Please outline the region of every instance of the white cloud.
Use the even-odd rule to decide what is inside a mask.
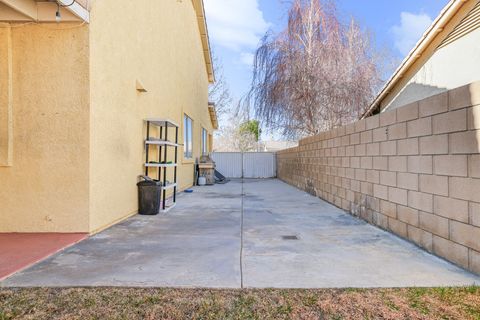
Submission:
[[[264,19],[263,14],[259,7],[258,0],[205,0],[205,8],[210,37],[215,45],[225,47],[239,52],[248,49],[255,49],[260,39],[270,26]]]
[[[254,54],[253,54],[249,52],[242,52],[240,55],[240,61],[244,64],[249,67],[251,67],[253,66],[254,58]]]
[[[401,53],[405,55],[409,53],[410,51],[420,39],[423,34],[426,30],[433,22],[432,18],[426,14],[416,14],[408,12],[402,12],[400,25],[395,26],[391,29],[395,39],[394,45]]]

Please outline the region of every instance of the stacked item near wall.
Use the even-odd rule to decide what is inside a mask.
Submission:
[[[176,203],[177,181],[177,171],[179,126],[173,121],[167,119],[145,118],[146,126],[145,153],[145,173],[142,181],[138,184],[139,188],[139,192],[140,214],[152,214],[165,213],[175,207]],[[153,161],[150,157],[150,148],[157,147],[157,156]],[[167,180],[167,169],[173,169],[173,181]],[[149,178],[149,170],[156,170],[157,179],[155,180]],[[174,155],[170,158],[169,148],[173,148]],[[154,132],[158,132],[158,137],[154,137]],[[156,126],[156,130],[152,129]],[[170,193],[171,195],[167,200]]]
[[[198,181],[197,181],[199,185],[214,185],[215,183],[215,162],[207,155],[203,155],[202,157],[201,155],[198,165]]]

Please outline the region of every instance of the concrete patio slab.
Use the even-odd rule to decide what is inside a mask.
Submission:
[[[319,199],[276,180],[269,180],[259,183],[245,183],[244,228],[244,256],[243,281],[245,287],[310,288],[349,287],[418,287],[467,285],[479,282],[479,278],[439,258],[434,256],[406,241],[366,223]],[[297,236],[299,240],[285,240],[281,236]]]
[[[177,207],[166,215],[150,216],[136,216],[1,282],[1,286],[144,286],[231,288],[250,287],[305,288],[352,287],[454,286],[480,284],[480,278],[424,251],[405,241],[355,218],[325,202],[279,181],[280,180],[236,180],[224,185],[195,188],[194,194],[180,194]]]

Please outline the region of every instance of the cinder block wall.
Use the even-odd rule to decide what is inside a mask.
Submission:
[[[321,198],[367,221],[413,242],[425,249],[473,272],[480,274],[480,82],[444,93],[343,127],[301,140],[299,146],[278,152],[277,159],[278,177],[282,180]]]

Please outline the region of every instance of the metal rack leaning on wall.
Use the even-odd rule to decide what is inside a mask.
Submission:
[[[145,143],[146,157],[144,167],[145,165],[145,176],[148,176],[149,172],[149,168],[156,168],[157,172],[157,180],[162,182],[161,199],[161,203],[160,212],[165,213],[172,209],[176,204],[177,180],[178,143],[178,134],[179,126],[171,120],[150,118],[145,120],[147,126],[147,130]],[[150,147],[158,147],[158,160],[153,160],[149,159],[149,155]],[[173,182],[167,181],[167,169],[169,169],[173,167]],[[174,161],[168,161],[168,148],[174,148]],[[169,129],[174,129],[175,133],[175,140],[171,142],[168,138]],[[151,137],[152,126],[158,127],[159,137]],[[167,191],[173,188],[173,193],[172,198],[173,202],[169,203],[167,201]]]

